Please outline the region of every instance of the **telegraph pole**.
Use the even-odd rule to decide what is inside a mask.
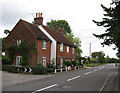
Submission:
[[[89,57],[91,57],[91,41],[89,44]]]

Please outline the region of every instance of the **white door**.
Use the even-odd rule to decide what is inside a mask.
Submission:
[[[63,67],[63,58],[60,58],[60,67]]]

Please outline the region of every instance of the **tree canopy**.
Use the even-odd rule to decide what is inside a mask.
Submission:
[[[117,55],[120,55],[120,41],[119,43],[120,39],[120,2],[119,2],[117,3],[116,3],[114,7],[112,5],[108,8],[103,5],[101,5],[101,6],[105,12],[104,17],[103,19],[102,17],[102,21],[97,21],[93,20],[94,23],[98,26],[102,26],[106,28],[105,33],[101,34],[102,35],[93,34],[94,36],[100,39],[101,39],[105,40],[101,43],[104,47],[104,45],[108,45],[109,46],[113,44],[115,45],[115,48],[112,49],[117,49],[118,51]]]
[[[51,20],[51,22],[47,22],[47,26],[57,31],[59,31],[59,27],[63,29],[65,37],[72,41],[76,46],[77,47],[76,50],[76,57],[80,57],[82,52],[81,48],[80,50],[81,44],[81,42],[79,37],[75,37],[74,34],[73,34],[71,29],[67,21],[63,20]]]

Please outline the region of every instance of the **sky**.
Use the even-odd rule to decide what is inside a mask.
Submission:
[[[0,3],[0,38],[2,37],[6,37],[5,33],[4,35],[4,30],[7,29],[11,31],[17,22],[21,19],[25,20],[31,23],[34,19],[36,13],[41,12],[39,13],[43,13],[43,19],[44,17],[43,24],[46,25],[46,23],[51,21],[51,19],[54,20],[66,20],[69,24],[71,28],[73,33],[75,36],[80,38],[81,42],[81,48],[83,52],[82,54],[83,58],[84,56],[88,56],[90,55],[89,51],[90,51],[89,47],[91,42],[91,52],[97,52],[102,51],[104,52],[106,56],[117,58],[116,55],[117,51],[112,49],[113,47],[114,49],[114,45],[107,47],[109,46],[102,47],[102,45],[100,43],[104,40],[99,40],[99,39],[93,36],[93,33],[97,34],[101,34],[105,32],[105,28],[101,27],[98,27],[94,22],[93,24],[92,20],[101,21],[104,16],[103,17],[104,12],[102,8],[101,9],[101,4],[103,4],[105,6],[109,7],[112,0],[70,0],[1,0]]]

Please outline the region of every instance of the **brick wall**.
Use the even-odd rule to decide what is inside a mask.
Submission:
[[[37,59],[37,64],[43,63],[42,62],[42,57],[46,57],[46,63],[49,63],[50,62],[51,52],[51,43],[49,42],[46,43],[46,49],[44,49],[46,50],[42,49],[42,40],[38,40],[38,52],[37,56],[38,54]]]
[[[35,43],[35,48],[36,46],[36,38],[34,34],[28,29],[24,23],[23,24],[21,20],[20,20],[13,29],[8,36],[5,41],[5,47],[9,46],[7,45],[16,44],[17,42],[17,40],[22,40],[29,43],[31,42]],[[33,52],[30,57],[29,60],[29,65],[36,65],[36,54],[37,53]],[[16,62],[16,57],[15,60]],[[7,52],[6,53],[7,55]]]
[[[73,47],[69,46],[69,52],[67,52],[67,45],[63,45],[63,52],[60,52],[60,45],[61,44],[57,43],[57,62],[60,63],[60,58],[63,58],[63,63],[66,59],[70,59],[68,60],[72,61],[72,59],[76,60],[76,49],[74,48],[74,54],[72,54],[72,49]]]

